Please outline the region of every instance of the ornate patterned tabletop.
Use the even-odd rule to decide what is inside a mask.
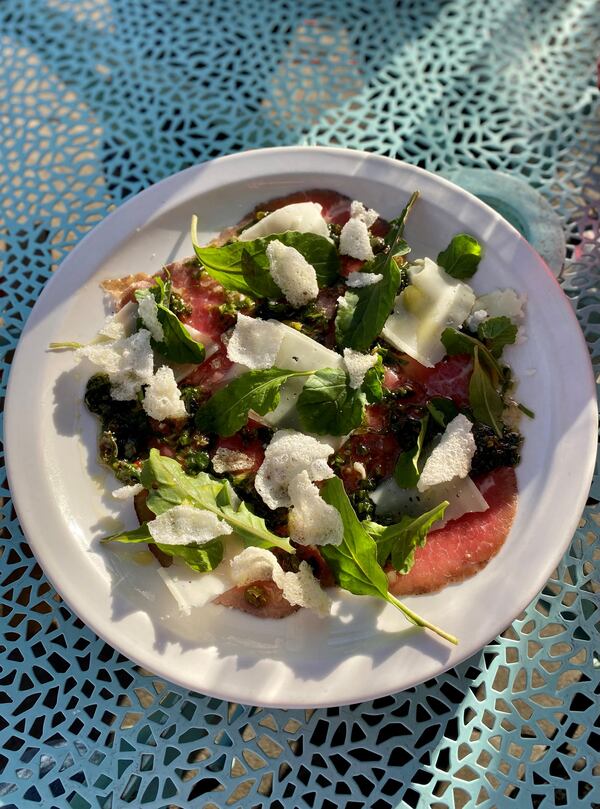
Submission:
[[[235,0],[5,0],[0,6],[0,201],[2,269],[2,367],[5,377],[20,331],[41,288],[70,248],[115,205],[152,183],[195,162],[246,148],[297,143],[340,145],[378,151],[442,173],[467,167],[500,170],[530,183],[560,214],[567,236],[567,261],[561,283],[577,312],[596,362],[600,360],[598,129],[596,123],[595,54],[599,6],[592,0],[446,0],[387,1]],[[172,809],[178,807],[335,807],[600,806],[597,711],[600,663],[597,656],[599,488],[597,479],[571,547],[540,595],[503,635],[457,669],[409,691],[369,703],[327,710],[290,711],[250,708],[189,693],[144,671],[103,643],[67,609],[40,571],[20,530],[3,477],[4,527],[0,544],[0,701],[0,805],[12,809],[35,807]]]

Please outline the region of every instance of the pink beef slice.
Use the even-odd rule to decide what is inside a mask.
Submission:
[[[470,577],[483,567],[499,551],[507,536],[515,515],[517,503],[517,487],[515,471],[508,466],[493,471],[475,481],[489,506],[486,512],[468,514],[449,523],[443,528],[430,534],[424,547],[416,550],[414,566],[408,574],[396,576],[390,583],[390,591],[396,595],[420,594],[439,590],[447,585]]]
[[[271,618],[278,619],[283,618],[297,611],[300,607],[291,605],[284,597],[279,587],[272,580],[262,580],[246,585],[238,586],[230,589],[216,598],[214,603],[239,610],[260,618]],[[267,602],[261,606],[255,606],[248,602],[245,596],[245,592],[250,587],[260,587],[264,592]]]

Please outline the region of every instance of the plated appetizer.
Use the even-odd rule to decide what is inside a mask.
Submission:
[[[193,258],[170,264],[155,276],[137,274],[103,283],[115,309],[92,344],[54,344],[75,349],[78,359],[92,365],[84,404],[100,421],[99,455],[122,484],[112,494],[118,498],[134,497],[139,526],[104,539],[105,543],[145,543],[159,562],[158,572],[185,613],[210,601],[261,617],[282,618],[303,607],[328,615],[331,586],[390,602],[415,623],[454,643],[456,638],[414,613],[397,596],[430,592],[473,575],[497,553],[510,530],[517,504],[516,468],[523,439],[518,428],[520,414],[534,415],[513,399],[515,381],[503,358],[504,348],[518,341],[526,301],[512,290],[503,289],[478,297],[469,284],[483,256],[483,248],[469,234],[458,234],[433,257],[413,257],[403,229],[418,196],[415,192],[397,218],[387,222],[365,204],[329,191],[311,191],[264,203],[205,247],[198,243],[195,219],[192,224]]]

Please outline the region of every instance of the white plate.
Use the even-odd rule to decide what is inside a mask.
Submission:
[[[39,562],[71,608],[106,641],[146,668],[185,687],[238,702],[280,707],[325,706],[357,702],[404,689],[434,676],[470,656],[507,627],[540,590],[567,547],[586,501],[595,456],[596,414],[594,384],[586,346],[569,303],[537,254],[500,216],[466,192],[423,170],[384,157],[346,150],[294,147],[247,152],[193,167],[146,190],[110,215],[76,247],[47,285],[27,323],[12,367],[6,413],[6,438],[9,477],[19,518]],[[136,522],[131,505],[119,505],[105,493],[117,484],[96,462],[97,424],[81,404],[85,380],[68,353],[48,353],[50,341],[92,339],[105,316],[100,280],[136,272],[157,272],[164,263],[191,254],[188,230],[191,213],[198,213],[205,237],[238,220],[257,203],[298,189],[331,188],[366,203],[390,219],[402,209],[410,192],[418,188],[422,196],[411,215],[405,233],[415,256],[436,255],[457,231],[469,231],[485,245],[486,255],[474,280],[478,292],[507,286],[528,294],[527,342],[512,351],[511,361],[520,381],[519,398],[536,412],[536,420],[523,422],[526,439],[518,474],[520,497],[515,523],[501,552],[476,577],[435,594],[407,599],[412,608],[460,638],[456,649],[426,632],[411,628],[394,608],[367,598],[342,597],[337,616],[322,621],[305,610],[281,621],[261,620],[224,608],[206,606],[187,619],[173,617],[174,603],[152,566],[133,564],[131,548],[100,547],[99,537]]]

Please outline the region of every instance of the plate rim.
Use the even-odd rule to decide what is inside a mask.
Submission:
[[[110,632],[113,622],[106,624],[96,621],[93,611],[82,609],[76,599],[71,598],[71,587],[64,587],[56,566],[44,556],[43,547],[31,538],[29,515],[18,483],[18,453],[15,446],[18,431],[12,426],[18,423],[18,410],[14,390],[19,380],[13,369],[19,368],[20,357],[25,350],[26,340],[36,322],[35,311],[40,312],[44,303],[81,254],[99,233],[107,230],[129,210],[172,186],[184,186],[207,166],[217,166],[264,157],[269,160],[283,154],[340,155],[396,167],[429,179],[465,196],[510,230],[515,238],[530,251],[536,262],[555,283],[553,275],[541,258],[512,225],[473,195],[439,175],[397,159],[362,151],[335,147],[287,146],[251,150],[218,158],[189,167],[156,183],[122,203],[83,237],[63,261],[43,289],[24,326],[11,367],[6,394],[5,425],[6,466],[11,494],[21,527],[37,559],[54,587],[75,614],[100,637],[127,657],[180,686],[205,693],[217,698],[270,707],[326,707],[366,701],[391,693],[389,689],[379,690],[375,687],[344,699],[300,700],[253,701],[250,695],[232,696],[231,690],[214,688],[208,690],[184,677],[179,678],[159,666],[153,653],[120,645],[120,636]],[[535,577],[535,591],[530,590],[511,611],[509,625],[542,588],[550,573],[563,556],[577,526],[586,501],[594,470],[595,452],[590,452],[582,479],[586,485],[581,487],[577,508],[572,511],[571,530],[568,538],[556,546],[549,563],[543,565],[546,575]],[[574,312],[567,299],[556,283],[565,304],[564,311],[569,312],[580,343],[588,361],[590,391],[595,402],[595,383],[587,345]],[[483,645],[478,643],[476,649],[467,645],[467,651],[440,668],[434,677],[459,664],[482,648],[507,626],[501,621],[502,625]],[[404,690],[424,681],[427,677],[418,676],[399,688]],[[590,412],[588,429],[595,428]],[[101,267],[100,261],[91,275]]]

